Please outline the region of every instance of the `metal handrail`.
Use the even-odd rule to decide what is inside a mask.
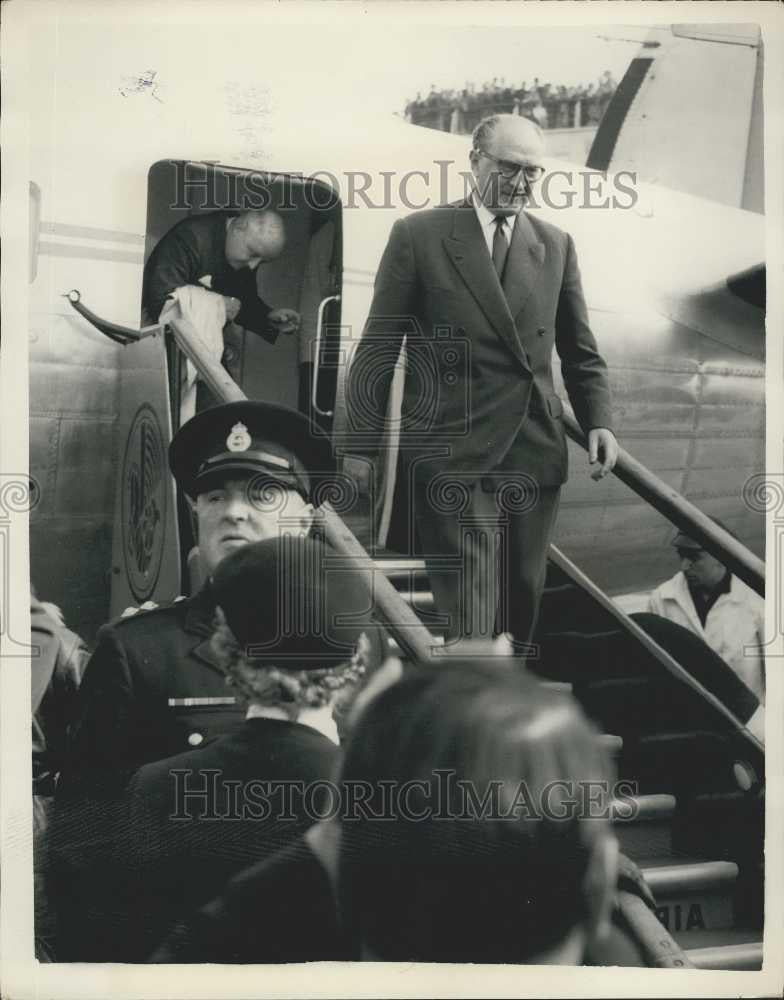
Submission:
[[[724,529],[622,448],[619,447],[618,459],[612,473],[675,525],[700,544],[761,596],[765,595],[765,563]],[[568,436],[587,451],[588,447],[587,437],[573,416],[564,411],[563,417],[564,427]]]
[[[326,503],[319,508],[319,523],[330,546],[338,554],[350,560],[365,579],[374,600],[374,608],[405,654],[413,659],[424,661],[429,658],[436,643],[434,638],[383,574],[374,569],[374,562],[337,513]],[[246,395],[220,364],[212,359],[206,346],[191,323],[181,317],[170,319],[167,324],[174,336],[177,346],[195,366],[213,394],[226,403],[247,399]]]
[[[105,320],[93,312],[81,303],[81,295],[78,289],[73,289],[63,295],[69,302],[73,308],[97,329],[109,339],[123,346],[133,343],[152,335],[163,332],[164,327],[160,324],[155,324],[138,329],[128,327]]]
[[[333,417],[333,410],[322,410],[318,404],[318,389],[321,359],[322,332],[324,311],[329,303],[333,301],[340,301],[341,295],[335,294],[324,298],[318,306],[316,335],[314,353],[314,368],[311,403],[315,412],[324,417]]]
[[[623,918],[634,937],[641,947],[648,967],[655,968],[695,968],[692,962],[656,916],[637,895],[621,889],[618,893],[618,907]]]
[[[376,611],[406,655],[423,662],[430,658],[437,643],[431,634],[384,575],[376,570],[373,561],[361,544],[329,504],[321,505],[318,519],[328,543],[336,553],[349,559],[363,576],[373,597]],[[182,316],[168,319],[165,325],[157,325],[136,330],[106,321],[82,304],[78,290],[73,290],[65,295],[73,308],[103,334],[118,343],[126,345],[168,328],[171,332],[178,348],[195,367],[212,393],[223,402],[234,402],[248,399],[246,395],[221,364],[212,358],[208,348],[191,322]]]

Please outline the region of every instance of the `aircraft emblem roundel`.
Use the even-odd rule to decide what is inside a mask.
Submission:
[[[123,553],[128,583],[133,596],[140,601],[147,600],[153,593],[161,568],[166,517],[165,450],[162,432],[155,413],[151,406],[145,402],[137,411],[128,434],[122,472],[122,519]]]

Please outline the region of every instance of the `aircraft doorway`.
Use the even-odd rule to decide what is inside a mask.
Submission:
[[[285,223],[286,246],[280,257],[257,268],[257,294],[272,309],[291,309],[300,314],[300,330],[292,335],[280,334],[274,344],[233,322],[224,327],[222,363],[249,398],[281,403],[308,413],[331,433],[335,401],[340,338],[340,300],[342,257],[340,202],[335,192],[323,183],[290,174],[263,174],[207,163],[167,160],[158,162],[149,170],[145,262],[160,239],[182,219],[219,211],[229,216],[249,209],[270,208],[278,212]],[[167,352],[172,429],[176,431],[181,419],[182,361],[170,347]],[[210,405],[202,391],[196,406]]]
[[[300,314],[299,330],[289,335],[280,333],[274,343],[234,322],[223,327],[223,365],[248,398],[283,404],[308,414],[331,435],[334,415],[340,357],[342,244],[341,205],[336,193],[324,183],[291,174],[263,174],[202,162],[165,160],[154,163],[149,172],[145,251],[145,265],[160,239],[182,220],[219,211],[228,218],[243,211],[267,208],[277,211],[284,223],[286,243],[280,258],[258,265],[256,276],[257,295],[271,310],[288,309]],[[166,374],[172,435],[192,413],[215,403],[206,385],[196,385],[195,399],[187,400],[187,361],[167,334]],[[201,583],[201,572],[190,508],[184,496],[178,494],[176,519],[179,541],[180,593],[193,593]],[[142,315],[142,324],[156,321],[157,317]]]

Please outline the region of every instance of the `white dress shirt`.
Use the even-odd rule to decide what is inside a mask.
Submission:
[[[496,230],[496,215],[489,210],[476,196],[472,196],[473,203],[485,240],[489,253],[492,259],[493,240]],[[503,230],[507,238],[508,244],[511,245],[511,241],[517,216],[513,215],[504,216]]]

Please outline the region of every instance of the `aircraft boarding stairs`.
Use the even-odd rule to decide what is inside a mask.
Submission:
[[[540,654],[528,667],[546,682],[566,685],[605,734],[620,777],[636,791],[631,797],[636,815],[632,820],[617,819],[615,823],[622,850],[640,866],[659,904],[657,916],[696,967],[716,969],[759,969],[762,961],[764,806],[764,753],[729,725],[726,716],[697,691],[669,673],[639,634],[639,628],[569,562],[553,547],[535,640]],[[376,563],[435,636],[433,601],[422,560],[391,557],[376,559]],[[629,813],[625,793],[618,812]]]
[[[620,904],[649,965],[731,969],[760,969],[762,961],[764,857],[764,749],[735,716],[636,624],[552,545],[535,643],[540,654],[528,664],[547,684],[567,685],[602,731],[616,759],[619,778],[631,782],[630,795],[619,798],[615,823],[622,850],[640,866],[657,900],[659,924],[638,900]],[[438,627],[434,625],[433,602],[422,561],[381,554],[372,560],[340,517],[325,504],[321,524],[329,545],[352,561],[375,588],[378,611],[399,644],[400,655],[428,657]],[[614,474],[680,528],[687,531],[761,594],[764,588],[764,564],[622,449]],[[217,397],[227,401],[246,398],[225,370],[208,357],[190,324],[174,322],[169,326],[177,344]],[[106,336],[127,344],[148,333],[116,327],[87,310],[75,291],[67,295],[73,307]],[[570,414],[563,414],[566,433],[585,449],[586,438]]]

